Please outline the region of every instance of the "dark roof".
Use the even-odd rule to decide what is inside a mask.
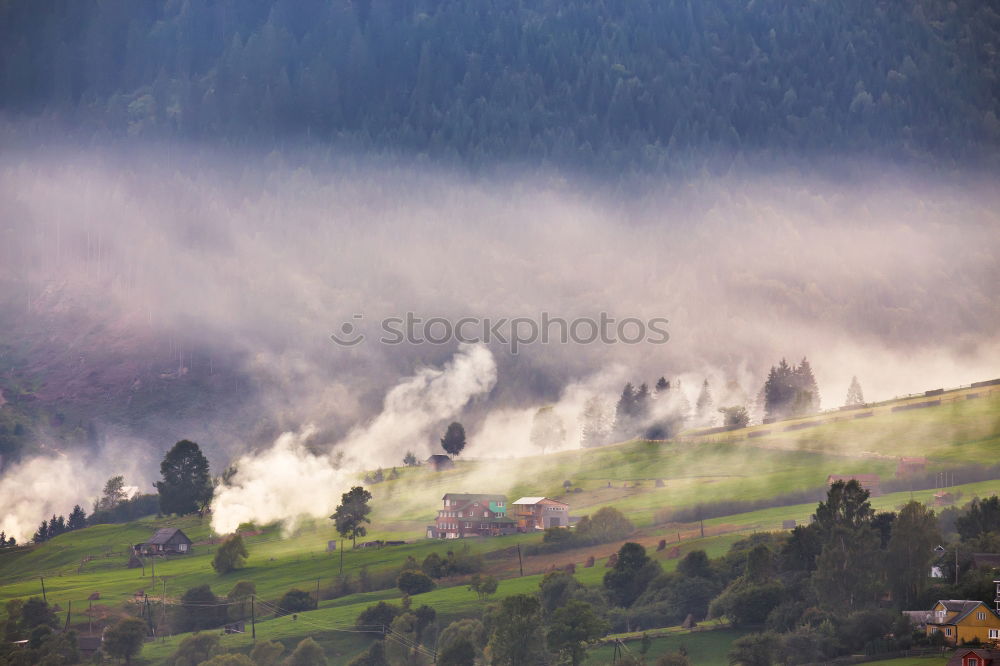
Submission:
[[[982,659],[985,665],[995,664],[1000,657],[1000,651],[981,648],[959,648],[953,652],[951,657],[945,666],[964,666],[965,657],[973,654]]]
[[[938,622],[930,621],[929,624],[957,624],[976,609],[981,606],[985,608],[995,615],[995,611],[984,603],[976,600],[939,600],[938,603],[945,607],[945,611],[958,613],[953,617],[942,623]]]
[[[977,568],[988,567],[994,569],[1000,569],[1000,554],[994,553],[974,553],[973,558],[974,566]]]
[[[193,542],[178,528],[162,528],[157,530],[154,535],[145,543],[149,545],[164,545],[172,541],[176,535],[182,538],[180,539],[190,544]]]
[[[486,502],[499,500],[500,501],[506,502],[507,500],[506,496],[501,494],[480,494],[458,493],[446,493],[442,498],[442,500],[447,499],[458,501],[475,502],[475,501]]]
[[[427,460],[427,462],[436,462],[451,461],[451,458],[449,456],[442,454],[432,454]]]

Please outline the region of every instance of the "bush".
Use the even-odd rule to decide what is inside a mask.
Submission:
[[[183,639],[177,649],[166,661],[167,666],[188,666],[201,663],[210,659],[218,653],[220,638],[218,634],[214,633],[201,633],[188,636]]]
[[[187,590],[181,597],[181,605],[176,610],[174,616],[175,629],[181,632],[194,631],[216,627],[225,623],[227,613],[226,606],[219,605],[219,600],[208,585],[201,585]]]
[[[772,610],[780,604],[783,599],[784,591],[783,586],[777,581],[758,584],[739,584],[732,586],[712,601],[709,607],[709,617],[727,617],[734,626],[741,626],[751,624],[763,624]]]
[[[413,595],[424,593],[434,589],[435,585],[434,581],[427,575],[420,571],[409,570],[403,572],[398,576],[397,583],[397,587],[406,594]]]
[[[604,507],[592,515],[582,518],[573,530],[562,528],[549,528],[544,531],[542,544],[527,545],[525,552],[530,555],[555,553],[576,548],[613,542],[623,539],[634,530],[634,525],[619,511],[613,507]]]
[[[326,666],[327,662],[323,649],[317,644],[313,638],[307,637],[300,642],[292,653],[282,662],[282,666]]]
[[[389,627],[394,619],[403,612],[400,607],[381,601],[377,604],[369,607],[360,613],[356,620],[356,627],[361,628]]]
[[[430,577],[438,579],[445,576],[445,562],[435,551],[426,556],[421,566],[421,570]]]
[[[131,659],[140,652],[148,630],[146,623],[141,619],[133,617],[128,617],[121,620],[105,632],[102,648],[109,655],[116,658],[124,659],[126,664],[131,663]]]
[[[300,589],[294,588],[287,591],[280,600],[278,605],[282,613],[287,614],[313,610],[317,608],[317,600],[309,593]]]
[[[217,655],[206,661],[197,666],[258,666],[251,658],[244,654],[240,653],[223,653]]]
[[[218,574],[223,575],[243,566],[248,555],[247,550],[241,536],[237,533],[228,537],[218,548],[213,559],[212,566]]]
[[[256,644],[250,653],[250,657],[256,666],[277,666],[281,655],[284,651],[284,645],[279,642],[263,641]]]

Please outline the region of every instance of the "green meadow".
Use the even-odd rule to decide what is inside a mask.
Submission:
[[[256,638],[281,640],[290,646],[308,634],[321,641],[334,663],[342,663],[365,647],[373,636],[354,632],[353,621],[364,608],[381,600],[402,602],[397,588],[352,594],[332,600],[328,591],[341,571],[356,583],[363,569],[372,580],[389,586],[407,556],[420,561],[430,553],[465,547],[483,556],[486,569],[502,578],[495,598],[535,591],[546,568],[575,562],[577,577],[586,585],[601,585],[605,560],[620,543],[545,556],[522,556],[526,575],[521,577],[515,548],[540,541],[539,533],[441,543],[423,538],[445,492],[505,492],[512,501],[521,495],[549,495],[570,501],[572,515],[584,515],[604,506],[616,506],[633,520],[638,530],[629,538],[641,542],[670,571],[683,554],[700,547],[713,557],[724,554],[733,542],[753,532],[779,530],[786,520],[809,521],[815,502],[769,508],[708,519],[702,525],[663,523],[657,517],[661,511],[726,500],[758,500],[823,486],[828,474],[874,473],[892,479],[898,455],[927,457],[928,471],[945,470],[974,461],[994,462],[1000,449],[1000,393],[973,400],[954,400],[933,408],[892,413],[889,406],[877,407],[872,418],[841,420],[798,431],[780,433],[774,423],[768,436],[748,439],[746,430],[721,437],[690,435],[673,442],[630,442],[609,447],[498,461],[460,461],[456,468],[439,474],[425,468],[399,468],[399,478],[374,485],[373,524],[368,539],[407,539],[408,544],[383,548],[327,552],[328,541],[340,541],[328,520],[306,521],[289,534],[276,524],[245,538],[250,555],[245,568],[222,577],[215,574],[210,565],[215,548],[208,518],[147,518],[125,525],[103,525],[65,534],[38,546],[0,553],[0,601],[41,595],[43,577],[46,597],[59,608],[59,618],[84,631],[90,628],[84,611],[93,606],[95,619],[138,607],[145,594],[153,604],[155,618],[162,614],[161,601],[175,605],[186,589],[206,583],[222,597],[240,580],[254,581],[260,601]],[[724,627],[708,631],[680,632],[677,628],[653,639],[652,656],[684,648],[696,664],[726,663],[725,654],[738,632]],[[181,527],[195,542],[193,554],[156,562],[156,570],[126,567],[128,548],[164,525]],[[432,605],[442,626],[455,618],[480,615],[484,605],[462,580],[442,581],[436,590],[411,598],[413,605]],[[321,592],[318,610],[278,618],[266,609],[293,587]],[[932,504],[935,490],[890,493],[871,499],[877,510],[893,510],[911,499]],[[171,654],[182,637],[170,635],[148,643],[142,659],[155,664]],[[956,485],[951,492],[961,493],[959,502],[1000,492],[1000,480]],[[223,636],[226,649],[249,650],[250,635]],[[612,646],[594,647],[588,664],[610,663]],[[922,658],[883,663],[934,665],[940,661]],[[582,566],[588,555],[597,558],[592,568]],[[660,539],[669,547],[655,550]]]

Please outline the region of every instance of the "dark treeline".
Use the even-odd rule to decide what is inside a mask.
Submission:
[[[696,155],[856,153],[908,159],[975,157],[993,155],[1000,135],[998,69],[1000,17],[990,4],[971,0],[782,3],[733,0],[587,0],[571,3],[543,0],[463,2],[452,0],[403,3],[339,0],[209,0],[205,2],[112,2],[49,0],[0,0],[0,105],[15,117],[42,116],[91,131],[127,135],[218,139],[242,144],[303,139],[336,142],[339,146],[456,158],[474,164],[500,158],[539,158],[557,163],[660,168],[690,163]]]

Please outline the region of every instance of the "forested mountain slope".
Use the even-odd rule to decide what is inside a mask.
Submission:
[[[473,164],[495,159],[542,159],[558,163],[645,167],[681,166],[711,154],[861,154],[921,161],[994,158],[999,140],[1000,17],[995,4],[977,0],[837,1],[785,3],[774,0],[515,0],[383,2],[368,0],[230,0],[157,2],[37,0],[0,0],[0,103],[8,116],[50,119],[91,131],[147,136],[217,137],[233,143],[321,140],[341,147],[457,158]]]

